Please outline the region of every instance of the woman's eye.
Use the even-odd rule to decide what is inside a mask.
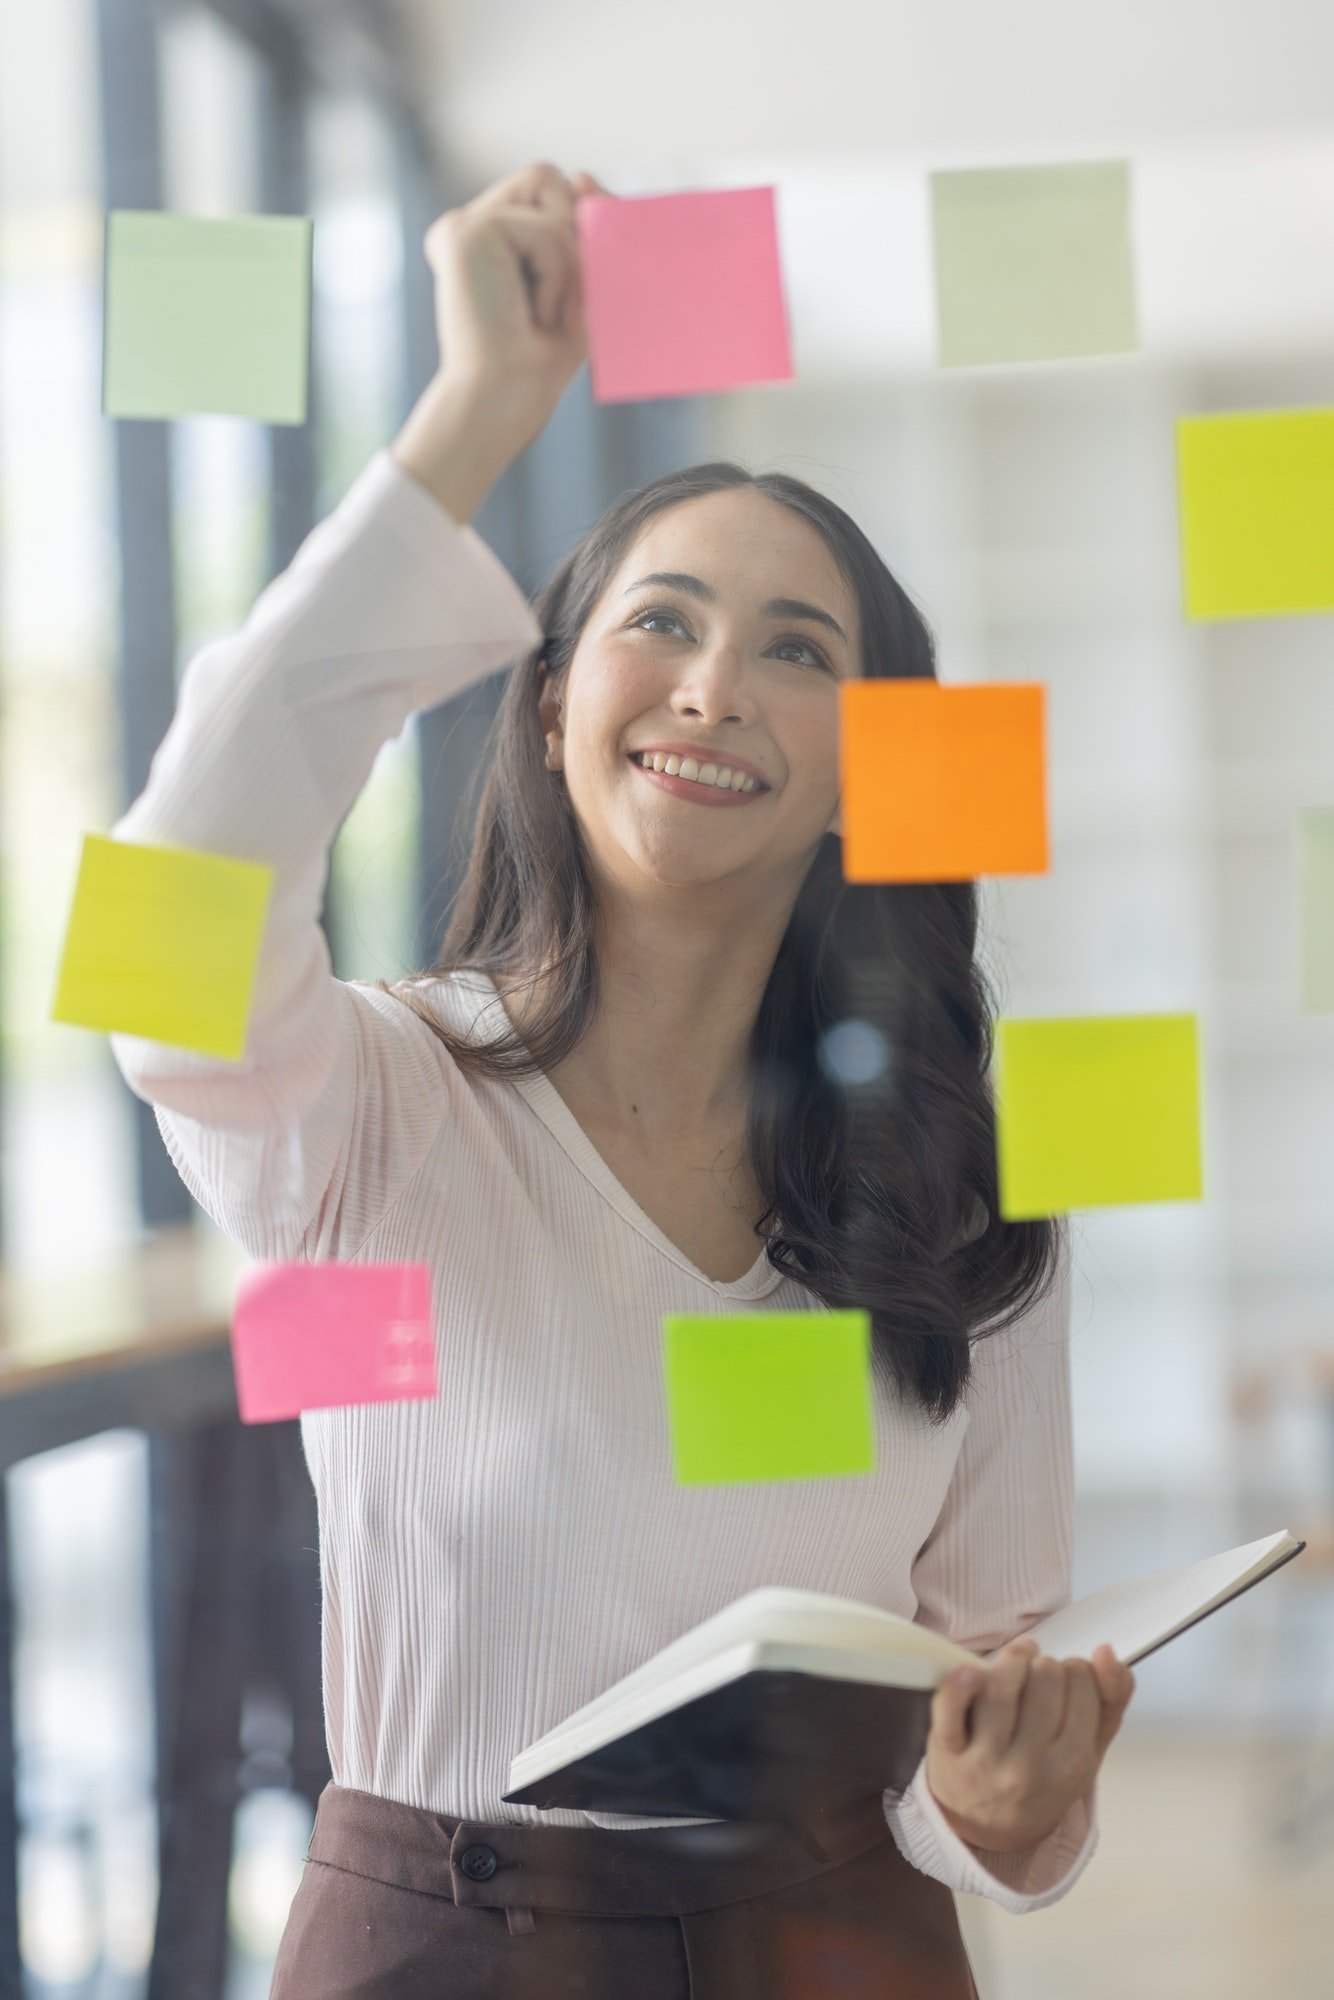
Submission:
[[[826,670],[831,671],[828,661],[818,648],[806,641],[780,641],[783,647],[805,652],[810,660]]]
[[[652,623],[665,620],[684,629],[682,620],[676,612],[665,608],[647,611],[640,614],[632,621],[632,625],[647,630]],[[830,672],[829,661],[819,649],[807,641],[791,639],[775,642],[782,648],[806,653],[808,659]]]

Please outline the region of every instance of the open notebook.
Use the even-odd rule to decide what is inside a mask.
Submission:
[[[933,1690],[953,1667],[999,1653],[977,1654],[898,1614],[812,1592],[767,1587],[747,1594],[678,1639],[513,1758],[505,1802],[657,1817],[768,1819],[807,1825],[844,1800],[907,1786],[925,1749]],[[1053,1658],[1088,1657],[1105,1641],[1131,1666],[1286,1563],[1307,1545],[1285,1531],[1204,1559],[1102,1587],[1025,1630]]]

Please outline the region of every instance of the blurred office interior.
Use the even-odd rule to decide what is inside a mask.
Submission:
[[[50,1022],[51,989],[83,833],[108,827],[142,786],[188,658],[234,625],[403,417],[437,360],[423,233],[432,216],[532,158],[590,171],[616,193],[774,184],[796,379],[731,394],[599,408],[582,372],[544,435],[496,486],[474,525],[527,589],[618,493],[673,466],[723,456],[800,473],[857,518],[936,630],[946,681],[1040,679],[1048,686],[1052,873],[987,885],[990,964],[1011,1013],[1194,1011],[1201,1017],[1207,1198],[1079,1216],[1073,1346],[1077,1481],[1076,1592],[1288,1528],[1309,1546],[1282,1574],[1142,1664],[1132,1710],[1103,1770],[1101,1851],[1067,1899],[1022,1920],[959,1898],[983,2000],[1112,2000],[1132,1976],[1141,2000],[1313,2000],[1329,1991],[1334,1841],[1334,1020],[1299,1010],[1293,822],[1301,807],[1334,804],[1334,624],[1328,614],[1192,625],[1182,613],[1173,423],[1187,413],[1329,404],[1334,346],[1334,13],[1319,0],[1095,0],[1064,10],[1040,0],[733,0],[727,9],[494,0],[0,0],[0,1195],[13,1798],[0,1877],[0,1930],[17,1916],[27,1994],[49,2000],[263,1996],[324,1774],[309,1621],[319,1602],[313,1519],[295,1424],[239,1439],[217,1340],[201,1363],[155,1289],[155,1252],[190,1239],[185,1281],[214,1316],[240,1258],[196,1209],[100,1036]],[[291,430],[220,417],[117,423],[100,415],[102,231],[108,208],[309,213],[315,222],[312,418]],[[943,370],[936,361],[927,174],[937,168],[1099,158],[1130,161],[1140,350],[1086,361]],[[387,745],[337,840],[324,921],[341,978],[390,977],[427,963],[459,860],[454,803],[480,752],[497,678]],[[160,1934],[157,1801],[167,1765],[181,1805],[211,1827],[172,1882],[171,1939]],[[226,1618],[233,1655],[199,1665],[208,1617]],[[231,1594],[195,1601],[205,1565]],[[211,1731],[195,1712],[226,1679]]]

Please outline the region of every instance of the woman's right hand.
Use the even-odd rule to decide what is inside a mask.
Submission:
[[[552,164],[540,161],[496,182],[473,200],[441,215],[425,234],[425,252],[435,277],[436,320],[441,352],[440,382],[484,401],[490,420],[516,456],[539,434],[586,355],[582,279],[575,208],[579,196],[607,193],[591,175],[581,172],[568,179]]]

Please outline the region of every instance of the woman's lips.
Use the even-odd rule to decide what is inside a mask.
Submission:
[[[688,799],[692,802],[706,807],[729,808],[748,806],[769,795],[767,790],[757,790],[750,792],[723,790],[647,768],[631,757],[629,761],[637,772],[656,785],[666,789],[675,796]]]

